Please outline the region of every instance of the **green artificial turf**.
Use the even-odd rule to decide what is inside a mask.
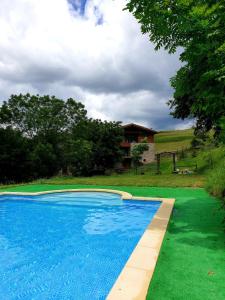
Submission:
[[[111,186],[57,185],[26,185],[16,187],[6,188],[3,190],[12,191],[22,191],[30,192],[59,189],[72,188],[111,188],[126,191],[136,196],[164,197],[175,198],[176,200],[174,209],[167,232],[164,239],[155,271],[148,294],[147,299],[152,300],[225,300],[225,237],[222,223],[223,213],[220,209],[220,201],[210,196],[202,189],[178,188]]]

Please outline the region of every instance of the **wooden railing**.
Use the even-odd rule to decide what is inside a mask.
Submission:
[[[123,141],[122,143],[121,141],[121,145],[120,143],[121,147],[128,147],[126,148],[131,147],[131,144],[129,142],[125,141]]]

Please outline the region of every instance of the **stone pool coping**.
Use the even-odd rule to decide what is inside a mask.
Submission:
[[[112,193],[121,195],[121,197],[123,200],[127,200],[132,198],[132,195],[126,192],[122,191],[107,189],[90,189],[86,188],[88,189],[72,189],[54,190],[50,190],[38,192],[0,192],[0,195],[33,195],[31,196],[40,195],[54,193],[73,192],[99,192]]]
[[[121,191],[108,189],[66,189],[62,190],[56,190],[36,192],[1,192],[0,195],[38,195],[54,193],[73,192],[102,192],[119,194],[123,200],[129,200],[160,201],[161,205],[143,234],[114,284],[107,297],[107,300],[142,300],[146,299],[147,291],[155,269],[159,253],[174,205],[175,199],[148,197],[134,197],[129,193]]]
[[[160,250],[173,208],[175,199],[163,198],[137,197],[133,197],[129,200],[161,201],[162,203],[133,251],[108,295],[106,300],[142,300],[146,299],[148,290],[156,265]]]

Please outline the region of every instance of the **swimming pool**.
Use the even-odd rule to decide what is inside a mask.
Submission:
[[[116,194],[95,192],[66,192],[34,196],[4,195],[0,196],[0,299],[8,300],[27,299],[44,300],[93,299],[105,299],[129,257],[160,205],[160,201],[121,200],[121,196]]]

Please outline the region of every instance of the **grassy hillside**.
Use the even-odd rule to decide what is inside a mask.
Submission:
[[[188,129],[184,130],[178,130],[166,131],[162,131],[155,135],[156,152],[171,151],[181,150],[182,148],[185,149],[190,147],[191,140],[193,139],[193,129]]]

